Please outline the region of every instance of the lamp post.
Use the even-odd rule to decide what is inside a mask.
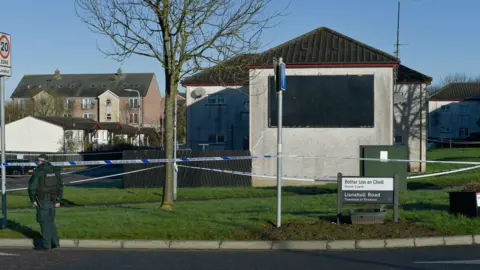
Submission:
[[[132,89],[124,89],[124,91],[132,92],[136,92],[138,96],[138,130],[138,137],[139,135],[138,142],[138,146],[140,146],[140,136],[141,120],[141,99],[140,92],[138,90]]]

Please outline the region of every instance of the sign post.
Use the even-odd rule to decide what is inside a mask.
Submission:
[[[11,75],[11,39],[9,34],[0,33],[0,104],[0,114],[1,138],[0,142],[1,152],[1,161],[3,165],[5,162],[5,150],[6,152],[5,143],[5,82],[4,77],[8,76],[9,78]],[[6,171],[4,165],[1,168],[1,174],[2,182],[1,180],[2,202],[2,221],[1,228],[4,229],[7,227],[7,209],[6,186]]]
[[[277,140],[277,211],[276,226],[278,229],[281,225],[281,195],[282,189],[281,185],[282,163],[282,123],[283,113],[282,109],[283,103],[283,93],[286,89],[286,66],[283,62],[282,57],[278,58],[278,62],[274,60],[274,68],[276,80],[276,90],[278,97],[278,101]]]
[[[177,96],[175,96],[174,105],[174,151],[173,156],[174,160],[173,167],[173,200],[176,201],[177,199],[177,184],[178,186],[177,180],[178,172],[178,168],[176,160],[177,156],[177,143],[178,145],[177,138]]]
[[[343,204],[389,204],[394,206],[394,222],[398,224],[399,212],[399,184],[398,175],[396,174],[392,177],[345,177],[344,178],[340,172],[337,177],[337,224],[340,224],[340,218],[342,214],[342,208]]]

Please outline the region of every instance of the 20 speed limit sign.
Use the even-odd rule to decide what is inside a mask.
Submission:
[[[11,43],[10,34],[0,33],[0,76],[11,76]]]

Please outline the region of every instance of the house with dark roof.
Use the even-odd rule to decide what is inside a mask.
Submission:
[[[94,148],[100,145],[112,145],[114,138],[119,136],[126,139],[127,142],[134,144],[135,139],[139,137],[144,141],[141,145],[148,145],[149,136],[155,136],[155,129],[144,127],[140,128],[118,122],[98,122],[92,119],[80,117],[42,116],[28,116],[21,119],[6,124],[6,150],[14,152],[78,152],[95,150]],[[102,138],[103,134],[107,134],[107,138]],[[99,144],[98,141],[105,141]]]
[[[408,145],[410,159],[426,159],[426,118],[425,107],[408,97],[417,96],[425,97],[426,86],[431,82],[431,78],[401,64],[398,58],[326,27],[321,27],[261,53],[238,55],[181,81],[187,90],[187,143],[191,149],[249,149],[252,155],[276,154],[277,96],[274,87],[273,59],[281,57],[286,66],[287,89],[283,94],[283,154],[288,155],[327,156],[338,158],[299,159],[287,158],[283,165],[284,175],[292,177],[299,176],[313,178],[331,177],[341,172],[347,175],[360,175],[358,160],[340,158],[345,157],[359,157],[359,145],[386,145],[401,144]],[[275,161],[255,158],[252,162],[252,173],[257,175],[276,174]],[[425,170],[420,165],[411,163],[409,168],[413,171]],[[419,130],[408,129],[407,125],[413,123],[418,126]],[[402,115],[402,110],[409,112],[409,116]]]
[[[162,112],[160,90],[154,73],[124,73],[119,68],[116,73],[94,74],[63,74],[57,69],[54,74],[30,75],[25,75],[12,93],[11,97],[13,104],[19,108],[23,116],[31,115],[77,117],[87,118],[100,122],[118,122],[134,126],[149,127],[158,126]],[[101,137],[107,137],[107,134],[102,134]]]
[[[480,83],[476,82],[468,82],[464,83],[452,83],[448,84],[431,95],[428,102],[429,122],[428,135],[430,139],[435,140],[451,139],[456,140],[463,140],[472,134],[480,132]]]

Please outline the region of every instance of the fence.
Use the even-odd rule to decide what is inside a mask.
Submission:
[[[177,179],[178,187],[187,187],[224,186],[252,186],[252,181],[250,176],[238,175],[179,167]],[[163,167],[131,174],[124,175],[124,188],[148,188],[163,187],[165,179],[165,168]],[[202,167],[247,172],[251,172],[252,167],[250,158],[249,160],[208,161],[194,162],[188,162],[188,166]],[[214,150],[210,151],[194,150],[180,150],[176,152],[178,158],[199,157],[236,156],[250,156],[249,150]],[[165,158],[163,151],[159,150],[135,150],[131,151],[124,151],[123,155],[124,159],[152,159]],[[124,166],[124,171],[127,172],[157,166],[161,164],[129,164]]]
[[[70,153],[48,152],[6,152],[5,156],[7,161],[8,160],[24,159],[32,162],[36,161],[36,158],[41,154],[46,154],[49,161],[55,162],[76,161],[104,160],[118,160],[123,158],[123,152],[86,152]]]

